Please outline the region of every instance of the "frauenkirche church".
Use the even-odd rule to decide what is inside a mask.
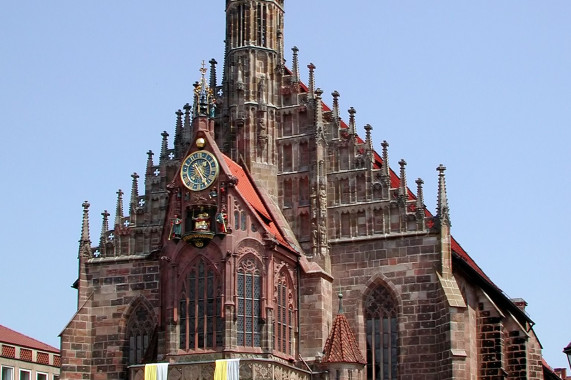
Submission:
[[[114,218],[106,210],[102,214],[102,231],[95,246],[90,239],[90,203],[83,203],[83,222],[79,251],[78,296],[77,311],[61,335],[62,379],[203,380],[210,379],[349,380],[422,379],[544,379],[541,348],[522,299],[509,299],[451,236],[444,165],[428,175],[438,176],[437,210],[425,209],[422,180],[407,181],[405,160],[390,163],[388,142],[377,142],[381,150],[375,150],[370,125],[358,128],[353,107],[342,117],[337,92],[325,94],[315,85],[313,65],[300,65],[297,48],[284,49],[284,0],[226,0],[226,30],[223,65],[213,60],[203,64],[194,87],[194,99],[177,112],[174,132],[163,132],[160,154],[149,151],[143,175],[133,174],[130,196],[119,190]],[[300,81],[300,70],[308,70],[308,83]]]

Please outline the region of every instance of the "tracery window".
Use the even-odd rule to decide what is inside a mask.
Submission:
[[[261,300],[261,290],[262,286],[261,275],[261,271],[258,262],[252,257],[247,257],[240,262],[237,275],[237,345],[249,347],[261,347],[261,327],[260,322]]]
[[[276,287],[274,314],[274,346],[275,350],[282,352],[286,354],[293,355],[294,326],[295,326],[295,316],[293,288],[287,272],[284,268],[278,275]]]
[[[366,296],[364,302],[366,325],[367,351],[367,380],[396,380],[398,367],[398,336],[397,305],[390,291],[386,288],[382,286],[378,286],[370,291]]]
[[[199,258],[188,274],[181,292],[179,312],[179,347],[184,350],[212,349],[223,345],[223,325],[221,315],[221,300],[219,288],[219,277],[213,267],[207,264],[203,258]]]
[[[143,304],[139,303],[132,311],[128,321],[126,330],[128,346],[128,360],[129,364],[139,364],[144,362],[146,358],[149,359],[153,359],[148,357],[149,346],[152,340],[152,336],[154,331],[154,327],[151,313]]]

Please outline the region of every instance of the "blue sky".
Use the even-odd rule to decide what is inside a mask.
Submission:
[[[324,91],[324,100],[331,105],[331,91],[338,90],[344,119],[348,108],[354,106],[361,136],[366,123],[372,124],[375,149],[387,139],[392,167],[404,157],[410,186],[418,176],[425,180],[425,202],[432,211],[436,208],[437,165],[447,165],[447,185],[453,235],[507,296],[524,298],[550,366],[568,366],[561,349],[571,341],[569,290],[569,219],[571,94],[571,2],[514,0],[466,2],[453,1],[317,0],[309,1],[286,0],[285,41],[287,64],[291,64],[291,47],[298,46],[303,80],[307,80],[306,64],[316,64],[316,85]],[[173,132],[176,110],[191,101],[192,83],[198,79],[201,62],[214,58],[223,63],[224,1],[99,1],[95,2],[23,0],[4,2],[0,16],[0,110],[2,117],[0,159],[4,179],[0,188],[0,245],[3,269],[0,278],[1,324],[58,347],[58,335],[76,311],[76,292],[70,288],[77,275],[77,255],[83,200],[91,202],[91,241],[97,245],[102,213],[106,208],[114,217],[117,189],[122,188],[129,197],[132,172],[144,172],[147,150],[160,151],[161,131]]]

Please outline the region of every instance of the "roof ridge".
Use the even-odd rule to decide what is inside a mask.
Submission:
[[[46,343],[40,341],[36,339],[22,333],[18,332],[3,325],[0,325],[0,342],[21,346],[38,350],[43,351],[47,351],[56,353],[60,354],[60,350]]]

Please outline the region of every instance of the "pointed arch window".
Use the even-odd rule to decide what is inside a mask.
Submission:
[[[223,345],[223,327],[221,315],[221,300],[219,288],[219,277],[213,267],[207,264],[203,258],[199,258],[187,274],[180,298],[179,313],[179,347],[184,350],[213,349]]]
[[[141,303],[134,307],[129,317],[126,330],[128,349],[128,364],[140,364],[148,361],[152,361],[154,355],[153,336],[155,328],[151,312]]]
[[[366,296],[364,304],[365,310],[367,347],[367,380],[396,380],[398,376],[398,337],[397,304],[391,292],[383,286],[378,286],[370,291]]]
[[[275,350],[289,355],[293,355],[293,348],[295,319],[296,315],[294,302],[292,281],[287,271],[284,269],[279,273],[275,287],[276,291],[275,297],[274,316],[274,346]]]
[[[260,322],[261,300],[261,291],[262,285],[260,265],[257,260],[252,257],[247,257],[240,262],[237,275],[237,345],[249,347],[261,347],[261,326]]]

